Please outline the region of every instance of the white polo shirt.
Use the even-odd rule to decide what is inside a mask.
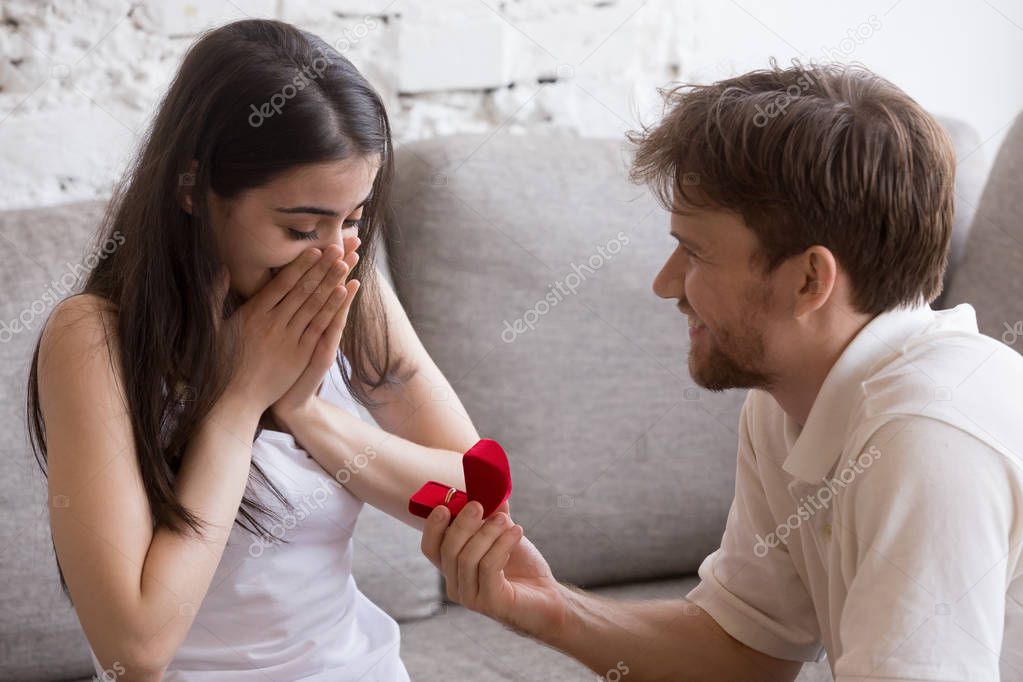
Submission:
[[[721,545],[699,568],[700,584],[687,595],[735,639],[770,656],[793,660],[818,660],[826,653],[837,682],[901,680],[1023,680],[1023,358],[1015,350],[978,332],[973,307],[966,304],[937,312],[926,306],[887,312],[872,319],[848,345],[827,376],[802,428],[763,390],[750,390],[741,412],[736,491]]]

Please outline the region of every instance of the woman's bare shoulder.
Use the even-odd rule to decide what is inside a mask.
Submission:
[[[39,356],[40,366],[46,359],[55,358],[69,359],[74,356],[80,356],[86,349],[98,347],[110,352],[116,345],[116,331],[117,311],[112,302],[101,296],[89,293],[83,293],[71,296],[61,301],[54,309],[47,321],[40,339]]]

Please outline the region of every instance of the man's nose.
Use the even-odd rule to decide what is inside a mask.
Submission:
[[[685,272],[683,263],[676,255],[672,254],[655,277],[652,288],[654,293],[659,297],[667,299],[679,299],[684,292],[684,286]]]

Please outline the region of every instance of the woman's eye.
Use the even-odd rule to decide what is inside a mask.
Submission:
[[[289,228],[288,228],[291,235],[293,239],[300,240],[311,240],[316,239],[317,235],[315,230],[310,231],[306,232]]]
[[[298,240],[312,240],[318,237],[317,231],[315,229],[308,231],[304,231],[291,228],[287,228],[292,238]],[[353,219],[345,220],[343,224],[343,228],[352,228],[361,229],[363,225],[363,218]]]

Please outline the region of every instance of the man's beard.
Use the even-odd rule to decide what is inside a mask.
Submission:
[[[767,388],[773,384],[773,377],[764,369],[766,356],[764,335],[760,325],[764,317],[763,311],[770,298],[770,292],[762,290],[756,293],[750,292],[746,299],[748,313],[739,319],[746,320],[737,331],[733,328],[718,328],[712,336],[709,327],[705,330],[701,341],[707,347],[698,359],[691,346],[689,353],[689,371],[696,384],[711,391],[720,391],[733,388]]]
[[[771,377],[763,371],[764,345],[762,334],[757,330],[749,330],[741,336],[733,333],[729,330],[718,330],[716,339],[710,338],[709,329],[704,333],[708,336],[703,341],[708,347],[708,351],[698,359],[692,347],[689,353],[689,371],[695,382],[700,386],[712,391],[720,391],[733,388],[767,388],[771,383]]]

